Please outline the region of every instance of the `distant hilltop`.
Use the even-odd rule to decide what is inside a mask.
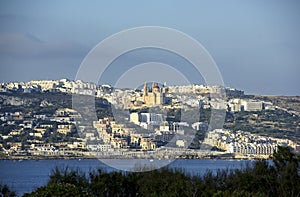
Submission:
[[[20,82],[2,83],[0,87],[0,92],[2,92],[17,91],[26,93],[37,92],[58,92],[74,94],[97,95],[97,93],[111,93],[113,88],[109,85],[103,84],[105,85],[97,85],[94,83],[88,82],[84,82],[80,80],[76,80],[76,81],[66,79],[63,79],[59,80],[34,80],[27,82]]]
[[[15,91],[27,93],[36,92],[58,92],[74,94],[80,94],[98,96],[103,96],[103,94],[109,94],[113,92],[114,89],[118,91],[123,89],[115,88],[108,84],[98,85],[94,83],[88,82],[84,82],[80,80],[75,80],[77,81],[66,79],[61,79],[59,80],[34,80],[27,82],[20,82],[0,83],[0,92],[8,92]],[[168,93],[185,94],[211,94],[223,92],[227,95],[232,95],[239,96],[244,95],[244,91],[228,87],[214,86],[199,85],[195,84],[180,86],[171,86],[165,87],[168,91]],[[130,89],[125,89],[130,92]]]

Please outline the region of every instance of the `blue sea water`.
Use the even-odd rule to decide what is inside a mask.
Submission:
[[[12,190],[16,192],[18,196],[31,192],[37,188],[44,185],[48,182],[50,174],[55,167],[63,168],[67,167],[71,169],[76,169],[87,174],[91,171],[99,168],[103,169],[107,171],[112,171],[117,170],[113,168],[108,166],[102,162],[96,159],[89,159],[77,160],[25,160],[21,161],[11,160],[0,160],[0,183],[8,185]],[[167,166],[170,168],[177,168],[181,170],[190,175],[203,175],[208,169],[214,172],[218,169],[231,169],[242,168],[248,165],[253,163],[253,161],[245,160],[211,160],[207,159],[191,160],[187,160],[179,159],[172,162]],[[123,160],[125,166],[127,162]]]

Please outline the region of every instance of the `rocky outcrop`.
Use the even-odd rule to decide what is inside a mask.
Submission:
[[[4,95],[0,95],[0,103],[1,105],[5,105],[22,106],[28,106],[32,105],[37,102],[38,102],[38,99],[24,98],[19,97],[15,96]]]

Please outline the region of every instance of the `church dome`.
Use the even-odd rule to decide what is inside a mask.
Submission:
[[[153,86],[153,88],[158,88],[159,90],[159,87],[157,83],[156,82]]]

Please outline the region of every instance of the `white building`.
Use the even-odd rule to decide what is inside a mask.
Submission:
[[[182,139],[180,139],[176,141],[176,146],[181,147],[182,148],[186,146],[186,141]]]
[[[241,100],[241,104],[244,111],[262,111],[263,107],[263,103],[262,101],[250,100]]]
[[[202,122],[196,122],[192,124],[192,128],[196,130],[207,131],[208,129],[208,125],[209,127],[208,123]]]

